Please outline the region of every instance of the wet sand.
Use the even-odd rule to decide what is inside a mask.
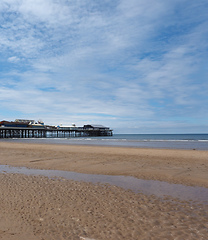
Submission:
[[[132,176],[143,179],[160,180],[175,183],[208,187],[208,151],[188,150],[149,149],[132,148],[110,147],[88,146],[60,145],[44,144],[34,144],[12,143],[0,142],[0,164],[6,164],[14,166],[24,166],[32,168],[46,169],[63,170],[84,173],[98,174],[117,175]]]
[[[98,185],[61,179],[51,179],[41,176],[29,176],[18,174],[0,173],[0,207],[1,211],[0,226],[0,239],[47,239],[147,239],[207,239],[208,233],[208,206],[201,204],[169,198],[165,199],[160,199],[154,196],[147,196],[131,192],[115,186]],[[64,170],[87,173],[134,176],[138,178],[159,180],[187,185],[208,187],[208,156],[207,151],[143,149],[107,147],[57,145],[24,144],[0,142],[0,164],[15,166],[24,166],[32,168]]]

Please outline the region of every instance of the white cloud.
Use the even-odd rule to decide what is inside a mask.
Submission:
[[[10,62],[15,63],[21,60],[19,59],[21,58],[19,58],[15,56],[11,57],[9,57],[8,60]]]

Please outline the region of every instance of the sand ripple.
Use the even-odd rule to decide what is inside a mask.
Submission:
[[[42,239],[46,240],[69,239],[95,240],[110,239],[159,239],[207,239],[208,233],[208,206],[187,202],[169,198],[163,199],[159,199],[153,196],[147,196],[127,191],[117,187],[104,185],[95,185],[88,183],[57,179],[50,179],[40,176],[29,176],[18,174],[2,174],[0,176],[0,206],[1,210],[0,231],[0,239]]]

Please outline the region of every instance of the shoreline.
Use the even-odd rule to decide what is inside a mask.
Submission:
[[[176,140],[166,139],[167,140],[157,139],[146,139],[146,140],[130,138],[130,139],[115,138],[99,137],[80,138],[31,138],[23,139],[19,138],[15,139],[0,139],[0,142],[34,144],[44,144],[65,145],[82,146],[113,147],[131,148],[152,149],[161,149],[184,150],[189,150],[208,151],[208,146],[207,144],[208,140],[185,140],[180,139]]]

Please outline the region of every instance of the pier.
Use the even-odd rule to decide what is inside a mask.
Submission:
[[[15,127],[0,127],[0,138],[61,138],[82,137],[91,137],[108,136],[112,136],[113,134],[111,129],[88,128],[81,127],[72,129],[61,129],[47,128],[43,128]]]
[[[60,126],[44,125],[44,123],[41,119],[37,122],[34,120],[21,119],[17,119],[14,121],[6,121],[4,120],[0,122],[0,138],[57,138],[86,137],[91,137],[108,136],[112,136],[113,134],[113,130],[109,128],[102,125],[95,125],[89,124],[85,125],[82,127],[78,127],[74,124],[73,124],[69,126],[64,126],[61,124]]]

